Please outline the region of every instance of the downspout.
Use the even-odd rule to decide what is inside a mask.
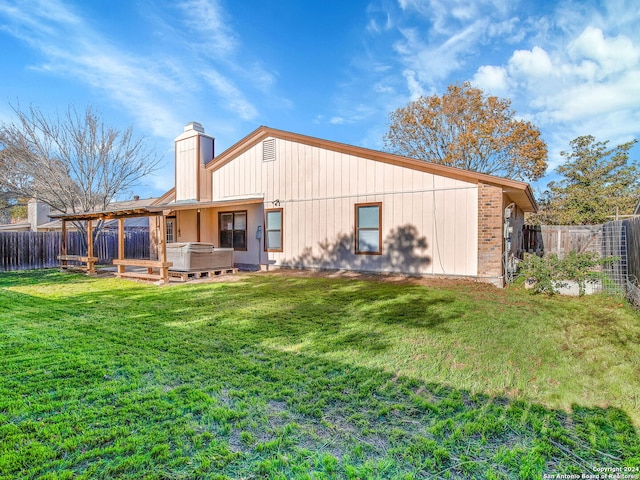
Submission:
[[[201,242],[201,210],[202,209],[198,208],[196,214],[196,220],[197,236],[197,240],[196,240],[198,243]]]

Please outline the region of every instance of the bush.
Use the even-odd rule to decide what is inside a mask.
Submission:
[[[568,281],[575,281],[579,287],[579,296],[584,295],[587,282],[595,282],[606,277],[598,267],[614,262],[615,258],[602,258],[595,252],[578,253],[572,250],[561,260],[556,253],[541,257],[531,254],[526,254],[519,266],[519,278],[521,283],[528,282],[533,282],[533,289],[535,293],[556,294],[559,289],[568,285]]]

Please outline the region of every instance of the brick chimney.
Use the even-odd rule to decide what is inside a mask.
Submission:
[[[214,138],[206,134],[203,126],[197,122],[190,122],[184,127],[184,131],[175,140],[175,179],[176,201],[204,201],[211,200],[211,175],[207,173],[204,167],[214,157]]]

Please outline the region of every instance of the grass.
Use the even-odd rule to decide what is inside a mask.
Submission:
[[[535,296],[521,290],[501,290],[475,283],[445,283],[435,286],[361,278],[311,278],[294,274],[246,274],[225,281],[161,287],[107,278],[41,271],[0,273],[0,478],[136,478],[159,479],[224,478],[541,478],[546,474],[594,474],[597,468],[627,468],[631,474],[640,470],[640,315],[619,299],[601,296],[574,298]]]

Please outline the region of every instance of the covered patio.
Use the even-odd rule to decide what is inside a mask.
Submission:
[[[119,277],[136,278],[166,284],[171,278],[181,281],[237,271],[234,267],[234,249],[214,249],[228,251],[219,253],[225,260],[208,268],[186,269],[168,259],[168,245],[175,247],[181,244],[207,242],[214,245],[217,229],[212,224],[213,213],[221,209],[244,207],[245,208],[255,207],[258,215],[262,216],[261,206],[263,202],[263,196],[247,196],[238,198],[210,201],[186,201],[157,204],[135,205],[135,202],[109,210],[94,212],[73,213],[50,215],[62,222],[62,239],[59,259],[61,269],[79,267],[89,274],[96,274],[95,265],[99,259],[94,254],[94,232],[97,225],[101,222],[116,220],[118,236],[117,258],[112,259],[112,264],[117,267],[115,274]],[[148,216],[154,219],[149,224],[150,258],[125,258],[125,219]],[[87,249],[86,254],[68,251],[66,237],[69,222],[73,223],[84,222]],[[182,219],[180,223],[175,223],[176,218]]]
[[[75,213],[51,215],[51,218],[61,219],[62,225],[62,232],[61,251],[58,257],[61,269],[66,269],[72,266],[69,262],[78,265],[89,274],[96,274],[95,265],[98,259],[94,254],[94,232],[96,224],[109,220],[117,220],[118,230],[118,253],[111,263],[117,267],[116,276],[121,277],[129,277],[168,283],[169,279],[169,268],[173,263],[167,261],[166,234],[166,215],[164,210],[149,211],[147,206],[133,207],[127,208],[121,208],[96,212]],[[158,221],[156,223],[158,230],[155,235],[150,235],[150,241],[155,238],[157,258],[141,259],[125,259],[125,219],[133,217],[157,217]],[[69,223],[85,222],[85,227],[87,251],[85,256],[79,253],[68,253],[67,248],[67,225]],[[147,271],[128,271],[126,267],[142,267]]]

